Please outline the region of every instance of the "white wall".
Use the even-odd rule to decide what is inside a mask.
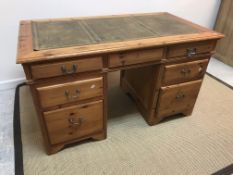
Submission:
[[[220,0],[107,0],[103,1],[97,0],[37,0],[0,0],[0,66],[0,85],[3,83],[16,80],[24,77],[23,71],[20,65],[15,65],[17,42],[18,28],[19,20],[26,19],[49,18],[70,17],[87,16],[102,15],[147,12],[157,12],[166,11],[187,19],[204,26],[212,28],[216,17],[220,2]]]

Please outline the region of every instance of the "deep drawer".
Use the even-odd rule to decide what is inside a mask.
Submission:
[[[169,65],[165,66],[164,74],[163,79],[163,85],[169,85],[179,83],[196,79],[202,78],[205,73],[208,63],[208,59],[203,59],[205,60],[201,60],[190,62],[178,64]]]
[[[82,105],[69,107],[48,112],[45,112],[44,115],[46,125],[48,132],[49,137],[51,144],[56,144],[75,139],[78,139],[82,137],[87,136],[96,132],[102,131],[104,126],[103,121],[104,123],[103,116],[103,102],[101,101],[96,101],[98,102],[94,102]]]
[[[41,106],[44,108],[58,105],[67,103],[86,99],[101,96],[103,95],[103,80],[102,76],[97,78],[87,79],[83,80],[79,80],[62,84],[50,85],[52,86],[38,87],[37,90],[39,95]]]
[[[64,75],[73,74],[81,72],[91,71],[98,70],[102,69],[103,66],[102,59],[101,57],[97,57],[93,58],[80,59],[72,61],[67,61],[52,63],[46,63],[34,65],[31,66],[31,71],[33,79],[47,78],[52,77]]]
[[[168,47],[168,52],[167,56],[168,58],[179,57],[185,57],[190,58],[195,56],[199,54],[208,53],[214,50],[215,49],[216,41],[201,41],[203,42],[198,42],[182,44],[179,44],[171,46]]]
[[[159,96],[159,102],[157,110],[157,115],[160,117],[165,117],[176,114],[181,113],[183,113],[193,108],[200,89],[202,80],[198,80],[190,82],[174,85],[163,87],[161,88]]]
[[[164,49],[162,48],[157,48],[155,49],[149,49],[134,51],[132,51],[120,53],[111,54],[109,57],[109,67],[111,68],[130,65],[141,63],[144,63],[154,61],[161,60],[163,56]]]

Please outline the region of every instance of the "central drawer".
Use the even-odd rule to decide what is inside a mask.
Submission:
[[[101,101],[96,101],[98,102],[94,102],[77,106],[74,106],[47,112],[44,113],[45,122],[46,124],[49,137],[51,144],[56,144],[75,139],[78,139],[103,130],[104,125],[103,122],[104,122],[103,117],[103,102]]]
[[[100,96],[104,95],[103,94],[103,77],[99,77],[95,78],[87,79],[83,80],[79,80],[62,84],[50,85],[52,86],[39,87],[38,86],[37,91],[39,95],[41,105],[43,108],[50,107],[67,103],[82,100]]]
[[[164,50],[163,48],[155,48],[153,49],[149,49],[133,51],[119,53],[111,54],[109,57],[109,67],[111,68],[130,65],[141,63],[144,63],[149,62],[161,60],[163,56]]]

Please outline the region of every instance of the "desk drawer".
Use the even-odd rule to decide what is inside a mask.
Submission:
[[[109,66],[110,68],[124,66],[136,64],[140,63],[144,63],[154,61],[161,60],[163,56],[164,49],[162,48],[159,48],[155,49],[147,49],[143,50],[126,52],[120,53],[111,54],[109,57]]]
[[[163,85],[169,85],[179,83],[196,79],[202,78],[205,73],[208,63],[208,59],[203,59],[205,60],[201,60],[190,62],[178,64],[169,65],[165,66],[164,74],[163,79]]]
[[[52,86],[38,87],[37,89],[39,96],[42,108],[50,107],[71,102],[77,101],[90,98],[101,96],[103,95],[103,78],[101,77],[97,77],[99,78],[96,78],[81,80],[76,81],[62,84],[50,85]]]
[[[157,112],[159,117],[164,117],[180,113],[183,113],[193,108],[197,97],[198,95],[202,80],[198,80],[190,82],[174,85],[163,87],[162,87],[160,91]]]
[[[216,41],[201,41],[203,42],[198,42],[182,44],[179,44],[171,46],[168,47],[168,53],[167,57],[169,58],[176,57],[186,57],[190,58],[195,56],[199,54],[208,53],[214,50],[215,48]]]
[[[79,138],[87,136],[96,132],[102,131],[104,126],[103,123],[104,122],[103,117],[103,102],[101,101],[91,103],[77,106],[74,106],[47,112],[44,113],[45,122],[47,127],[49,137],[51,144],[55,144],[75,139],[79,139]]]
[[[67,61],[52,63],[45,63],[31,66],[31,71],[33,79],[37,79],[44,78],[59,76],[64,75],[73,74],[81,72],[98,70],[102,69],[103,66],[102,59],[101,57],[96,57],[94,58],[79,59],[77,60],[71,61]]]

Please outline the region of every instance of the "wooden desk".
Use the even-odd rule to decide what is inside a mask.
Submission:
[[[217,40],[223,37],[223,35],[179,18],[167,13],[152,13],[150,14],[142,14],[96,17],[27,21],[21,21],[20,26],[17,63],[22,64],[32,92],[48,154],[54,153],[62,149],[65,145],[89,138],[100,140],[106,138],[107,100],[107,78],[108,72],[121,70],[121,88],[133,97],[139,110],[149,125],[153,125],[165,118],[180,113],[187,115],[191,114],[211,55],[214,51]]]

